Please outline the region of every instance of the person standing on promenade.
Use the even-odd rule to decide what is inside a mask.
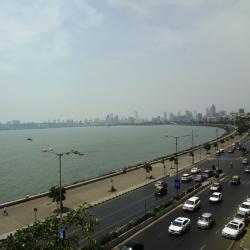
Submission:
[[[3,209],[3,216],[8,216],[8,213],[5,206]]]

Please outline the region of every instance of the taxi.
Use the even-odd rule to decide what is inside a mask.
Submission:
[[[240,184],[240,177],[238,176],[232,176],[231,183],[234,184]]]

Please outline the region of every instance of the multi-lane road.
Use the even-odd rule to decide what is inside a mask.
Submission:
[[[215,232],[221,240],[221,234],[220,230],[230,216],[232,216],[235,211],[237,206],[247,195],[247,187],[250,188],[250,177],[243,172],[243,168],[240,162],[240,152],[236,150],[234,154],[230,154],[226,153],[221,155],[219,161],[219,165],[226,175],[223,181],[223,193],[224,199],[221,204],[211,206],[208,201],[208,197],[210,192],[206,191],[200,195],[202,202],[202,208],[198,211],[192,214],[187,214],[192,221],[192,228],[182,237],[177,239],[167,234],[167,230],[170,223],[177,215],[183,215],[182,209],[177,209],[172,213],[159,222],[140,234],[135,238],[136,240],[144,243],[146,249],[163,249],[159,245],[174,245],[179,244],[180,239],[188,239],[194,237],[193,241],[197,238],[196,233],[203,233],[207,238],[210,232],[216,231]],[[176,193],[174,182],[175,176],[173,176],[165,179],[168,183],[168,194],[161,197],[154,197],[154,183],[149,184],[132,192],[126,194],[104,203],[95,207],[90,210],[91,214],[95,215],[100,220],[100,224],[95,229],[95,236],[99,237],[118,227],[123,225],[136,218],[144,214],[145,212],[161,203],[171,199]],[[207,211],[210,207],[216,218],[216,224],[214,228],[209,231],[203,232],[198,231],[195,227],[196,220],[203,211]],[[229,182],[229,178],[234,174],[238,174],[242,176],[242,184],[238,187],[232,187]],[[202,170],[206,169],[210,169],[213,164],[217,166],[217,159],[215,158],[198,164]],[[197,248],[182,248],[185,249],[195,249],[206,248],[207,244],[201,240],[202,236],[200,236],[197,242]],[[181,192],[196,184],[194,181],[181,184]],[[66,235],[80,235],[79,230],[74,228],[70,228]],[[229,161],[233,162],[233,169],[229,169]],[[85,244],[84,240],[80,240],[80,244],[81,246]],[[215,215],[215,209],[219,211]],[[222,239],[222,241],[229,242],[225,239]],[[153,246],[157,244],[158,248]],[[177,249],[181,249],[179,245]]]
[[[145,250],[166,249],[182,249],[199,250],[212,249],[216,250],[223,249],[231,249],[234,243],[234,241],[222,237],[221,232],[224,226],[234,215],[238,208],[238,206],[250,193],[250,174],[246,174],[239,158],[239,152],[236,151],[234,154],[228,154],[226,153],[220,157],[220,167],[224,170],[225,176],[221,181],[223,187],[222,191],[223,197],[223,201],[218,204],[210,204],[209,199],[211,192],[209,188],[197,195],[201,198],[202,205],[200,209],[192,213],[183,211],[181,205],[146,229],[138,233],[132,240],[139,242],[144,244]],[[168,228],[172,220],[180,216],[184,216],[191,219],[191,226],[187,232],[180,236],[173,236],[168,233]],[[214,216],[216,224],[210,229],[205,230],[203,229],[198,229],[196,223],[200,215],[205,212],[211,212]],[[233,175],[239,175],[241,178],[241,184],[235,186],[230,183],[231,177]],[[230,160],[234,163],[232,170],[229,165]]]

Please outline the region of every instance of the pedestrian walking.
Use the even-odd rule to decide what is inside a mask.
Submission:
[[[4,207],[3,212],[3,216],[8,216],[8,211],[7,213],[6,207]]]
[[[233,168],[233,164],[231,160],[230,165],[231,170]]]

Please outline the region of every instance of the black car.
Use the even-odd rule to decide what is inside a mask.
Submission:
[[[133,242],[128,242],[124,244],[120,249],[121,250],[144,250],[144,245],[139,243]]]

